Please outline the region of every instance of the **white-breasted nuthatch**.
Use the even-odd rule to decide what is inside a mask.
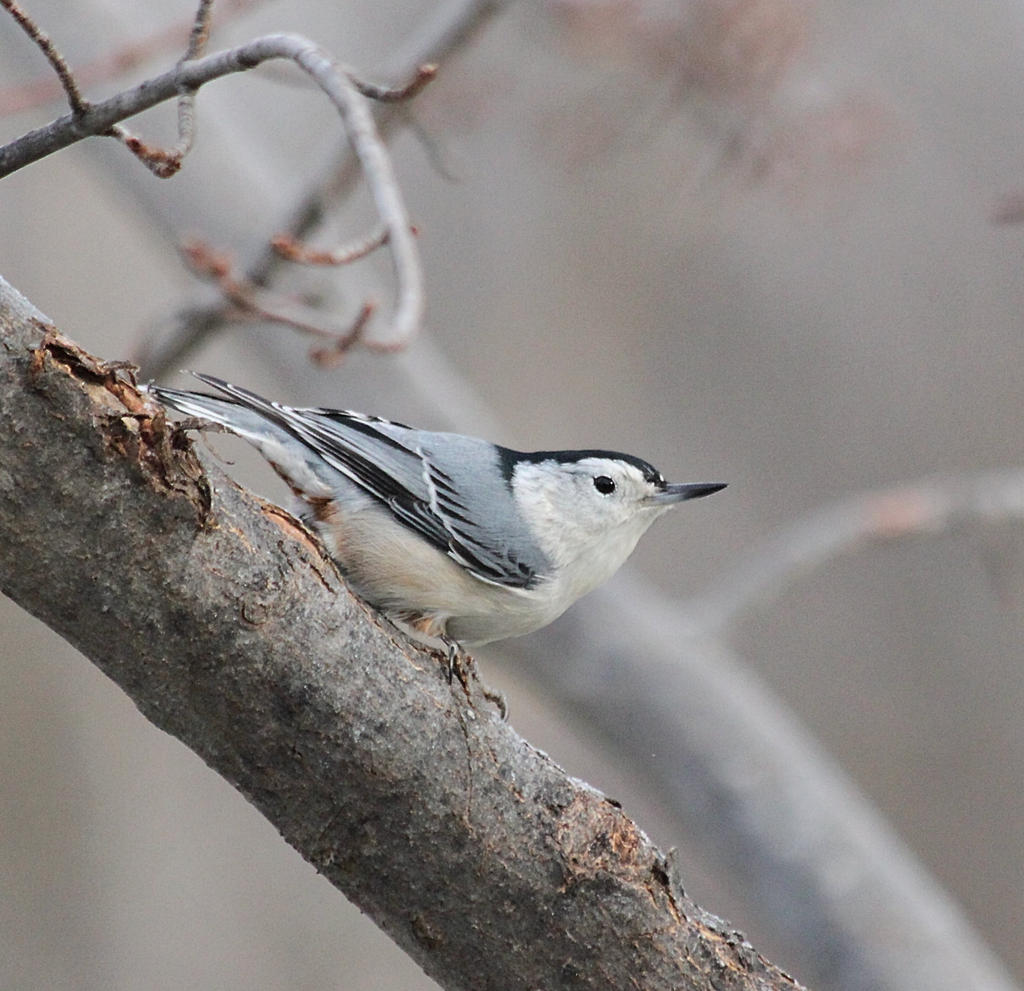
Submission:
[[[196,374],[225,398],[157,386],[147,387],[160,401],[184,414],[217,423],[254,445],[299,498],[302,517],[318,534],[357,595],[421,636],[474,646],[531,632],[550,623],[581,597],[608,579],[624,562],[648,527],[676,503],[713,494],[726,486],[722,483],[668,484],[654,466],[634,456],[601,450],[518,452],[467,435],[419,430],[375,417],[340,410],[288,407],[214,377]]]

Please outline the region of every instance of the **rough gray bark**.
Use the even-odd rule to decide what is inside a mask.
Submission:
[[[0,588],[71,642],[125,690],[148,719],[187,744],[252,801],[302,855],[368,914],[445,987],[472,989],[598,988],[691,989],[793,988],[793,980],[763,959],[741,936],[685,898],[668,861],[614,803],[567,775],[500,721],[475,687],[448,686],[438,660],[387,631],[346,589],[317,546],[282,512],[245,494],[178,441],[157,407],[137,393],[126,376],[46,329],[44,318],[0,279]]]

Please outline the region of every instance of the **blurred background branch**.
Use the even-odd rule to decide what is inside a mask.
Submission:
[[[933,538],[958,534],[974,534],[982,541],[987,528],[1019,524],[1024,518],[1024,472],[1011,470],[942,479],[928,479],[885,490],[855,495],[791,525],[754,552],[691,607],[692,621],[705,635],[720,635],[731,625],[741,620],[748,611],[768,609],[791,583],[809,578],[815,570],[834,563],[839,557],[863,551],[877,544],[917,538]],[[1012,595],[1009,586],[994,591]]]

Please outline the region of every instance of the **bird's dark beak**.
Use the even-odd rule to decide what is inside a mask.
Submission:
[[[711,495],[725,488],[728,483],[684,483],[680,484],[667,484],[664,489],[652,495],[649,501],[661,505],[668,505],[683,501],[701,498]]]

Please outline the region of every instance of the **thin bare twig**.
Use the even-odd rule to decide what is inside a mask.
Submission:
[[[179,93],[177,103],[177,120],[178,140],[175,146],[168,150],[148,145],[122,125],[115,125],[110,133],[119,140],[158,178],[170,178],[180,170],[184,159],[194,145],[195,135],[195,90],[183,88]],[[177,64],[179,68],[187,61],[197,59],[203,52],[209,37],[213,0],[199,0],[186,51]]]
[[[329,368],[337,367],[353,347],[362,340],[364,332],[376,308],[375,302],[368,300],[364,304],[352,326],[346,334],[338,336],[333,344],[311,349],[310,358],[322,367]],[[367,349],[386,352],[389,346],[370,341],[366,343]]]
[[[332,250],[320,250],[309,248],[289,234],[279,234],[272,239],[272,248],[283,258],[301,264],[324,266],[338,266],[345,265],[364,258],[387,243],[389,233],[384,227],[379,227],[369,235]]]
[[[333,99],[342,116],[347,136],[360,163],[379,216],[388,233],[388,240],[398,291],[395,308],[391,321],[391,339],[402,346],[418,332],[424,310],[424,290],[421,269],[410,222],[404,207],[390,159],[380,138],[368,103],[351,82],[349,75],[333,71],[333,65],[329,61],[318,69],[325,82],[337,89]],[[316,77],[316,66],[328,57],[317,49],[304,53],[304,67]]]
[[[82,94],[67,62],[49,37],[19,5],[15,0],[0,0],[0,4],[5,8],[47,59],[52,67],[65,94],[73,115],[77,117],[85,114],[90,106]]]
[[[350,75],[350,80],[363,96],[376,102],[389,103],[397,103],[409,100],[416,95],[430,82],[435,78],[438,67],[430,62],[416,67],[413,75],[409,82],[397,87],[389,87],[368,83]]]
[[[336,367],[358,342],[368,349],[385,353],[402,348],[407,342],[383,342],[363,341],[364,332],[377,307],[373,300],[365,301],[356,317],[348,327],[341,329],[324,325],[321,321],[322,314],[298,300],[286,297],[250,282],[236,272],[233,261],[226,253],[216,251],[203,241],[194,238],[182,246],[183,259],[194,273],[215,285],[224,299],[242,316],[288,327],[298,332],[328,340],[327,344],[311,349],[310,358],[324,367]]]
[[[200,0],[190,33],[188,47],[182,61],[194,59],[202,55],[205,50],[209,37],[211,23],[213,0]]]
[[[194,29],[195,21],[194,17],[187,25],[180,22],[161,29],[149,36],[128,43],[76,67],[74,74],[79,89],[116,78],[156,56],[178,48]],[[64,92],[61,82],[48,75],[23,84],[0,90],[0,115],[10,115],[48,104]],[[209,24],[218,26],[265,1],[261,0],[220,0]],[[9,0],[0,0],[3,6],[9,8]]]
[[[929,480],[854,496],[794,524],[766,543],[705,597],[701,598],[693,611],[695,624],[706,634],[716,634],[751,609],[764,606],[795,581],[840,555],[858,552],[870,544],[949,532],[960,523],[995,523],[1024,518],[1024,471],[1012,471]]]

